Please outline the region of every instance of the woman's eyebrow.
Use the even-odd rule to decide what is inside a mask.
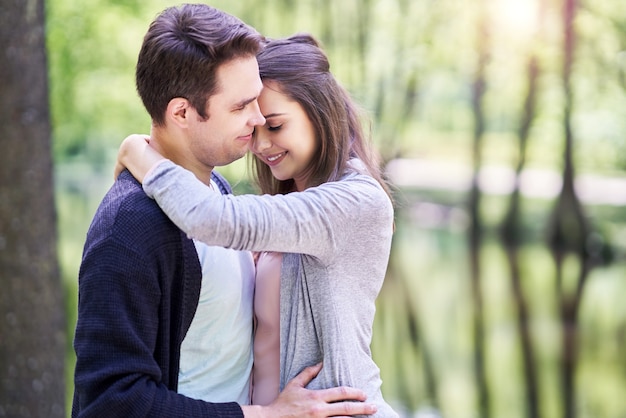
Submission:
[[[266,119],[267,119],[280,116],[285,115],[285,113],[269,113],[271,114],[264,115],[262,116]]]

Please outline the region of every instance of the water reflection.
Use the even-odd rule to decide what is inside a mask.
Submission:
[[[372,349],[381,370],[385,395],[406,417],[482,418],[477,399],[470,271],[469,247],[467,236],[469,222],[463,190],[433,190],[404,187],[398,190],[397,224],[388,276],[379,299]],[[547,205],[537,200],[526,201],[526,211],[532,215],[523,224],[524,237],[516,255],[516,267],[502,243],[496,228],[503,216],[506,200],[488,197],[484,201],[485,237],[478,253],[482,261],[481,286],[484,306],[485,372],[492,417],[521,418],[529,416],[528,379],[524,364],[533,364],[534,379],[532,384],[537,395],[537,417],[564,417],[561,384],[561,328],[554,262],[543,242],[541,232],[545,224]],[[626,267],[623,257],[617,257],[614,263],[593,269],[590,273],[578,315],[579,359],[575,379],[577,418],[616,418],[626,416],[626,313],[626,306],[621,299],[626,292]],[[77,269],[86,230],[97,205],[112,180],[108,170],[94,174],[88,167],[57,167],[57,198],[60,240],[59,251],[68,297],[68,336],[73,334]],[[519,324],[519,291],[525,295],[528,330],[533,349],[533,361],[524,363],[525,348]],[[624,220],[620,212],[598,210],[596,214],[616,236],[622,236]],[[68,344],[67,383],[72,384],[73,352]],[[520,288],[516,290],[510,278],[513,266],[519,273]],[[565,259],[563,266],[565,272],[579,268],[575,260]]]
[[[404,416],[483,417],[478,400],[473,323],[474,308],[471,291],[469,247],[467,237],[468,219],[461,196],[435,194],[405,188],[400,190],[401,199],[389,273],[379,301],[375,331],[372,347],[383,377],[385,396],[395,402],[404,412]],[[485,237],[478,254],[482,262],[481,281],[484,321],[484,368],[490,415],[494,417],[566,417],[562,372],[567,353],[561,320],[561,295],[557,286],[557,266],[541,235],[535,232],[543,229],[545,219],[524,224],[529,231],[514,252],[503,245],[495,226],[501,221],[487,218]],[[578,357],[573,377],[574,416],[594,418],[626,417],[626,401],[619,393],[626,393],[626,306],[619,297],[626,291],[626,266],[621,258],[614,263],[595,267],[590,271],[576,322],[570,325],[576,328]],[[567,257],[561,264],[566,276],[576,275],[581,266],[573,257]],[[504,213],[505,202],[488,201],[486,206],[501,206],[496,209],[486,209],[487,213]]]

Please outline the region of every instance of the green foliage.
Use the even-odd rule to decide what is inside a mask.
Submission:
[[[141,2],[112,2],[99,0],[83,3],[66,0],[48,1],[47,23],[54,147],[54,154],[57,162],[79,155],[90,155],[94,161],[102,160],[104,151],[120,142],[125,135],[131,132],[145,132],[149,130],[149,121],[135,92],[134,81],[134,67],[141,40],[148,24]]]
[[[445,158],[468,152],[473,122],[471,117],[470,86],[476,65],[477,23],[482,16],[476,2],[434,1],[379,0],[335,2],[327,0],[307,0],[296,2],[283,0],[232,2],[223,0],[210,3],[240,17],[269,37],[286,36],[299,31],[311,32],[323,42],[336,75],[371,115],[375,140],[387,159],[400,155],[408,156],[427,153],[432,156]],[[98,162],[130,132],[147,132],[149,121],[134,88],[134,65],[142,37],[150,21],[161,9],[179,2],[156,0],[96,0],[86,3],[64,0],[49,0],[48,5],[48,41],[55,157],[59,162],[78,155]],[[538,17],[538,1],[521,2],[503,0],[486,3],[484,17],[488,23],[488,44],[487,88],[484,104],[487,117],[487,134],[504,140],[503,146],[515,150],[515,135],[525,92],[525,61],[532,50],[538,54],[543,75],[540,84],[538,117],[531,131],[529,164],[553,167],[561,166],[562,128],[562,98],[560,78],[560,52],[561,48],[560,1],[546,0],[542,21]],[[585,170],[620,170],[626,167],[625,153],[613,152],[624,148],[626,97],[624,90],[626,75],[626,52],[625,7],[619,2],[603,0],[581,6],[576,28],[580,40],[574,67],[574,130],[580,167]]]
[[[386,161],[398,156],[470,161],[473,123],[470,91],[477,64],[479,18],[487,21],[486,91],[483,104],[486,117],[486,132],[482,143],[484,162],[514,166],[518,156],[517,131],[527,89],[526,64],[529,54],[536,53],[541,71],[536,116],[530,130],[527,167],[561,169],[563,152],[563,113],[561,0],[469,0],[263,0],[215,0],[210,4],[237,16],[269,37],[287,36],[297,32],[310,32],[321,40],[329,56],[333,73],[371,115],[374,140]],[[59,256],[72,307],[80,250],[88,222],[111,179],[112,159],[121,140],[129,133],[148,132],[151,123],[134,89],[135,62],[145,30],[154,16],[164,8],[180,2],[168,0],[47,0],[47,36],[54,149],[57,171],[60,242]],[[472,416],[471,350],[464,242],[458,231],[430,231],[400,218],[392,262],[397,264],[382,294],[373,349],[383,373],[385,395],[414,409],[429,403],[422,359],[429,348],[440,380],[440,408],[448,416]],[[575,24],[578,38],[572,77],[574,102],[572,118],[577,172],[623,174],[626,165],[626,2],[611,0],[582,1]],[[588,405],[588,416],[621,416],[625,411],[618,395],[624,388],[623,337],[625,313],[618,300],[623,291],[623,265],[616,266],[603,279],[592,283],[581,312],[583,338],[580,380],[581,402]],[[553,267],[539,244],[550,203],[546,200],[525,200],[523,205],[525,274],[533,308],[532,328],[541,344],[541,388],[545,395],[544,416],[557,416],[560,403],[556,372],[557,329],[551,279]],[[511,330],[510,304],[502,278],[507,274],[502,256],[489,240],[484,253],[489,265],[486,289],[491,345],[495,410],[522,416],[519,386],[519,371],[510,370],[519,360]],[[623,207],[591,207],[592,218],[599,220],[622,260],[626,251],[626,222]],[[509,197],[486,197],[481,208],[487,230],[499,226]],[[243,160],[222,170],[240,193],[253,191],[245,176]],[[417,199],[461,207],[464,195],[439,190],[420,194]],[[422,346],[414,347],[407,330],[407,309],[423,316]],[[409,309],[398,301],[408,293],[399,283],[408,281],[413,304]],[[538,16],[540,1],[545,4],[541,20]],[[608,335],[613,337],[608,345],[601,340]],[[401,210],[411,211],[409,203]]]

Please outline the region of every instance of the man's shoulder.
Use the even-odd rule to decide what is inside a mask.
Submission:
[[[224,176],[214,170],[213,170],[211,174],[211,179],[216,183],[219,188],[220,192],[223,194],[232,194],[232,189],[229,183]]]
[[[141,214],[151,214],[159,216],[164,216],[164,215],[154,200],[148,197],[143,190],[141,184],[131,176],[129,172],[123,171],[105,195],[100,204],[96,216],[118,218],[122,215],[135,216],[141,216]]]
[[[120,234],[134,236],[157,235],[169,232],[178,232],[179,230],[167,217],[155,201],[147,196],[143,190],[141,184],[126,171],[123,171],[105,195],[100,204],[95,214],[87,235],[101,237],[113,234]]]

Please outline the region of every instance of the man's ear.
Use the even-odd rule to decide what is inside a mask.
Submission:
[[[191,106],[188,100],[184,98],[177,97],[170,100],[167,107],[166,112],[166,119],[167,119],[181,127],[187,126],[190,115],[189,111]]]

